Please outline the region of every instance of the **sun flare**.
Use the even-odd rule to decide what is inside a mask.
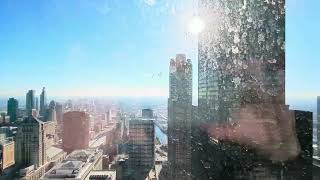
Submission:
[[[204,30],[205,26],[205,24],[202,19],[197,16],[194,17],[193,16],[188,24],[188,31],[193,34],[196,35],[197,35]]]

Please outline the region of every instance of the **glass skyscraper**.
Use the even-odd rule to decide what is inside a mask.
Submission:
[[[41,116],[45,116],[46,112],[47,104],[47,100],[46,91],[45,87],[43,87],[42,92],[40,95],[40,114]]]
[[[236,109],[248,104],[268,104],[285,105],[285,54],[284,49],[285,33],[285,17],[284,0],[275,1],[245,0],[240,1],[222,0],[199,0],[199,15],[206,25],[205,30],[199,34],[198,55],[198,108],[199,118],[193,123],[193,152],[192,156],[193,160],[193,178],[200,179],[220,178],[224,177],[223,170],[231,164],[228,172],[231,174],[231,169],[242,168],[242,163],[236,164],[234,160],[243,157],[241,147],[231,146],[227,148],[223,145],[215,143],[200,127],[204,124],[221,124],[227,125],[237,122],[236,118],[232,117],[232,110]],[[233,153],[231,158],[228,153]]]
[[[18,109],[19,103],[18,105],[18,100],[14,98],[10,98],[8,101],[7,106],[7,113],[10,117],[10,123],[15,122],[17,119],[18,113]]]
[[[31,115],[32,113],[32,109],[35,109],[36,107],[35,92],[35,90],[29,90],[27,94],[26,95],[26,110],[28,115]]]
[[[229,120],[229,109],[244,104],[268,103],[275,104],[285,104],[285,71],[284,36],[285,25],[284,6],[284,1],[278,1],[272,2],[256,0],[237,2],[221,0],[201,0],[199,4],[200,8],[201,16],[206,23],[206,29],[200,34],[199,41],[199,60],[198,64],[199,70],[198,89],[199,109],[203,115],[202,120],[220,122],[225,122]]]
[[[168,110],[168,160],[170,168],[169,177],[168,179],[177,180],[186,180],[191,179],[191,124],[192,102],[192,66],[190,58],[187,60],[185,54],[177,54],[176,59],[172,59],[170,62],[169,89]]]

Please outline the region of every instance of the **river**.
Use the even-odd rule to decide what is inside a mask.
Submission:
[[[168,142],[167,135],[161,131],[161,130],[156,124],[155,129],[155,134],[158,139],[159,139],[161,144],[167,144]]]

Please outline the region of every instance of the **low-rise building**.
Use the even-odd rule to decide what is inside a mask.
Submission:
[[[5,140],[0,141],[0,172],[1,172],[6,169],[15,164],[15,158],[14,154],[15,148],[15,144],[13,140],[9,138],[3,139]]]
[[[41,179],[42,180],[62,180],[67,179],[82,180],[86,179],[89,175],[91,171],[96,170],[101,170],[102,168],[102,151],[95,149],[87,149],[85,150],[78,150],[74,151],[66,157],[67,158],[49,170]]]
[[[20,170],[19,175],[20,175],[19,180],[38,180],[49,170],[54,166],[64,160],[67,154],[67,153],[62,150],[62,149],[52,146],[46,150],[46,160],[47,162],[43,165],[37,168],[33,165]]]

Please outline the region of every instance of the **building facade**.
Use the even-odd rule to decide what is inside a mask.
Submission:
[[[133,119],[129,120],[129,140],[128,144],[129,166],[129,175],[135,179],[141,179],[145,177],[150,170],[154,165],[155,159],[154,160],[155,154],[155,138],[154,119],[143,119]]]
[[[169,87],[168,112],[168,161],[170,165],[170,175],[169,179],[180,180],[184,180],[191,179],[191,133],[192,99],[192,67],[191,60],[187,60],[185,54],[177,54],[176,59],[172,59],[170,62]]]
[[[63,105],[59,103],[56,103],[55,110],[56,110],[56,114],[57,128],[57,134],[60,139],[62,138],[63,122],[63,114],[64,112]]]
[[[45,135],[43,127],[43,122],[36,118],[31,115],[30,115],[22,121],[18,128],[18,130],[16,140],[16,153],[17,157],[16,160],[21,166],[26,167],[33,165],[37,168],[38,167],[42,166],[45,162],[45,158],[46,154],[43,147],[43,139]]]
[[[13,140],[8,138],[1,141],[0,142],[0,153],[1,157],[0,161],[1,165],[0,169],[2,173],[5,169],[6,169],[15,164],[15,144]]]
[[[102,151],[101,151],[94,149],[80,149],[82,150],[77,150],[73,152],[66,157],[64,161],[58,163],[53,167],[42,177],[41,176],[41,180],[63,180],[67,179],[82,180],[89,179],[91,175],[93,175],[92,171],[98,170],[102,170]]]
[[[89,144],[89,135],[90,127],[89,116],[87,113],[78,111],[68,111],[70,112],[66,112],[63,116],[63,134],[62,138],[63,148],[67,153],[70,153],[75,150],[80,149],[84,149],[88,148]]]

